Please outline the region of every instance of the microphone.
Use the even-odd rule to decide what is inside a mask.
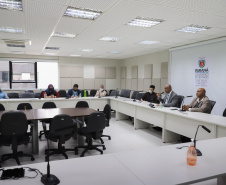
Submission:
[[[187,96],[185,96],[182,101],[181,106],[180,112],[181,111],[187,111],[183,109],[184,100],[185,98],[194,97],[191,95]]]
[[[115,98],[118,98],[118,87],[116,90],[116,94]]]
[[[161,95],[165,93],[163,92],[161,93],[159,94]]]
[[[197,156],[202,156],[202,154],[200,150],[196,148],[196,138],[198,130],[200,126],[209,133],[211,132],[208,128],[203,125],[198,125],[195,136],[194,141],[194,146],[196,150],[197,154]]]
[[[56,129],[49,133],[47,137],[46,136],[47,140],[48,151],[47,154],[47,174],[43,175],[41,178],[41,182],[45,185],[55,185],[60,183],[60,181],[55,175],[51,174],[50,173],[49,155],[49,142],[48,137],[50,137],[57,133],[58,132],[65,130],[74,128],[74,124],[73,126],[64,127],[62,128]]]

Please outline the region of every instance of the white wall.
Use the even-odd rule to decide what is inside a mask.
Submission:
[[[192,45],[189,47],[180,49],[172,50],[171,53],[171,60],[170,64],[171,72],[171,83],[175,91],[179,94],[187,96],[188,95],[192,95],[195,97],[196,92],[199,87],[195,87],[194,78],[194,66],[198,61],[198,57],[206,57],[206,61],[210,67],[209,68],[210,82],[208,86],[209,87],[205,87],[207,94],[206,95],[212,100],[216,101],[215,107],[212,112],[212,114],[222,115],[223,111],[226,107],[225,95],[226,87],[225,88],[226,80],[225,72],[226,70],[226,54],[225,50],[226,46],[226,41],[215,40],[215,41],[205,43],[198,45]],[[185,104],[188,104],[192,99],[192,98],[185,100]]]

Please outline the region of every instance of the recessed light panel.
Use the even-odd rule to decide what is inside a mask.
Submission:
[[[22,0],[0,0],[0,8],[4,9],[13,10],[22,11]]]
[[[46,52],[42,54],[46,55],[55,55],[57,53],[52,53],[51,53]]]
[[[103,37],[98,40],[102,41],[111,42],[116,42],[120,40],[120,38],[112,37]]]
[[[100,11],[93,10],[81,8],[72,7],[68,7],[65,13],[64,14],[65,16],[74,17],[80,18],[89,19],[93,20],[97,18],[102,12]]]
[[[87,52],[92,52],[94,50],[90,49],[83,49],[80,51]]]
[[[21,33],[19,34],[23,33],[23,30],[20,28],[4,27],[0,27],[0,32],[13,33]]]
[[[61,48],[57,47],[45,47],[45,49],[52,50],[59,50]]]
[[[210,27],[205,26],[193,25],[189,25],[189,26],[176,30],[177,31],[188,33],[194,33],[207,30],[208,29],[210,29]]]
[[[118,54],[122,52],[114,51],[112,51],[108,53],[114,54]]]
[[[156,44],[160,42],[158,41],[151,41],[145,40],[138,43],[141,44],[148,44],[146,45]]]
[[[126,24],[132,26],[147,27],[151,27],[156,25],[164,21],[159,19],[155,19],[143,18],[139,17],[133,20]]]
[[[72,55],[69,56],[76,57],[80,57],[81,55],[72,54]]]
[[[64,33],[56,32],[51,36],[58,37],[71,38],[73,38],[77,35],[69,33]]]

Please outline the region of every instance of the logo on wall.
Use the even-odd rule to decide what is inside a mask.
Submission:
[[[203,59],[202,59],[198,61],[199,67],[201,68],[205,67],[205,62],[207,62]]]

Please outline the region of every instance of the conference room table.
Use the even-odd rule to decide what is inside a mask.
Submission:
[[[55,116],[61,114],[66,114],[70,116],[71,117],[75,118],[79,117],[84,118],[85,116],[89,116],[91,113],[96,112],[96,110],[89,108],[53,108],[49,109],[38,109],[22,110],[18,110],[25,113],[28,121],[33,121],[34,125],[33,124],[32,139],[32,153],[35,154],[39,153],[39,147],[38,128],[38,121],[49,119],[51,119]],[[7,110],[5,111],[0,111],[0,120],[3,113],[8,112]]]
[[[181,184],[179,185],[191,184],[217,178],[217,184],[220,185],[226,184],[226,146],[225,148],[226,138],[221,138],[199,141],[197,143],[197,147],[204,155],[197,158],[197,162],[195,166],[189,166],[186,160],[188,148],[176,149],[184,145],[189,146],[189,143],[185,143],[165,146],[158,146],[150,148],[143,148],[115,153],[91,156],[83,158],[66,159],[50,162],[51,169],[51,173],[57,176],[61,182],[62,185],[74,184],[85,185],[137,185],[170,185]],[[31,184],[35,185],[42,184],[40,180],[41,176],[39,175],[33,179],[24,178],[16,180],[6,180],[2,181],[4,185],[19,184]],[[42,173],[46,174],[47,164],[43,162],[41,163],[36,163],[20,166],[21,167],[25,166],[27,167],[39,169]],[[36,174],[26,169],[25,176],[31,176]],[[6,168],[5,169],[19,168],[18,166]]]

